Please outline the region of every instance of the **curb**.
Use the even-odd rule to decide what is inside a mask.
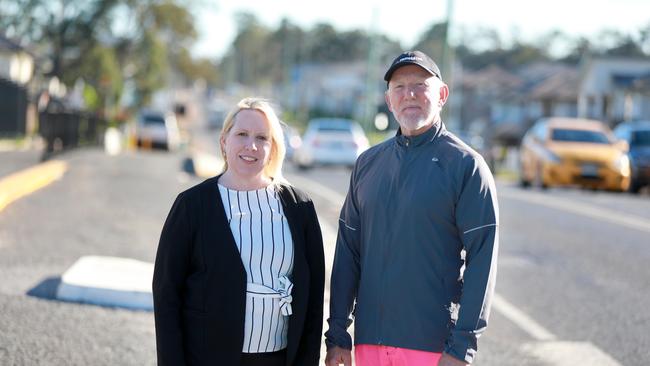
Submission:
[[[10,204],[15,201],[44,187],[61,178],[66,171],[68,166],[66,162],[56,160],[40,164],[30,168],[12,174],[4,178],[0,179],[0,212]]]

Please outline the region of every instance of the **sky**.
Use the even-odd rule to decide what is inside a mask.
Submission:
[[[285,16],[293,23],[307,29],[320,22],[330,23],[339,31],[355,29],[371,30],[374,12],[376,31],[399,41],[403,47],[411,47],[420,35],[434,23],[443,21],[447,15],[447,0],[413,1],[393,0],[323,0],[318,2],[289,0],[232,0],[226,1],[206,0],[197,10],[200,38],[193,50],[194,55],[204,57],[222,57],[237,33],[234,15],[241,10],[255,14],[260,22],[274,30]],[[572,36],[582,35],[590,38],[605,28],[631,33],[650,24],[650,1],[646,0],[484,0],[453,0],[451,16],[452,32],[462,26],[471,28],[486,27],[497,29],[506,41],[513,33],[525,40],[531,40],[554,29],[558,29]]]

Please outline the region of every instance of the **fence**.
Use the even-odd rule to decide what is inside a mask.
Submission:
[[[26,132],[26,123],[28,98],[26,89],[6,79],[0,78],[0,136],[6,136],[15,137],[24,136]]]
[[[106,127],[106,121],[96,116],[84,113],[74,112],[48,112],[47,111],[39,113],[39,133],[45,141],[46,145],[43,155],[43,160],[47,159],[54,154],[61,151],[82,146],[94,145],[101,144]]]

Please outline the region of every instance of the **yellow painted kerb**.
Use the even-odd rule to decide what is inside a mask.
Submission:
[[[67,169],[67,163],[60,161],[50,161],[36,166],[10,175],[0,180],[0,211],[16,200],[46,186],[62,177]]]

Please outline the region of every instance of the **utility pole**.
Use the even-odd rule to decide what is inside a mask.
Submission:
[[[450,43],[450,34],[452,29],[453,7],[453,0],[447,0],[446,18],[445,23],[444,39],[442,55],[442,74],[446,84],[449,86],[450,90],[454,88],[454,76],[453,72],[454,58],[454,54],[453,49]],[[443,111],[443,117],[450,130],[454,130],[459,122],[456,113],[459,112],[455,109],[453,104],[448,102]]]
[[[377,109],[377,84],[376,80],[377,68],[379,60],[379,55],[377,41],[377,26],[379,14],[379,9],[375,6],[373,10],[369,35],[369,41],[367,62],[366,87],[362,126],[367,130],[371,130]]]

